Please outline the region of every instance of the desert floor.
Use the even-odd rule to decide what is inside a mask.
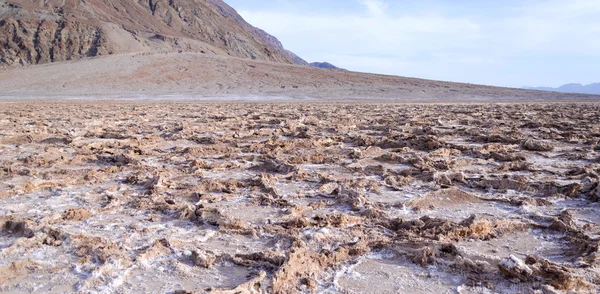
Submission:
[[[168,102],[0,101],[0,293],[48,292],[189,293],[552,293],[572,290],[587,294],[600,292],[600,185],[600,103],[413,104],[385,102]]]
[[[400,98],[405,101],[463,101],[534,100],[544,101],[555,100],[579,100],[598,101],[599,95],[571,94],[496,87],[373,74],[334,70],[326,70],[310,67],[196,53],[142,53],[106,56],[31,66],[0,68],[0,99],[92,99],[177,100],[212,100],[216,98],[224,98],[228,100],[312,100],[387,99],[396,101]]]

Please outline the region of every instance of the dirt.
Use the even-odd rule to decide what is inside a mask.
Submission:
[[[495,103],[414,104],[379,101],[355,102],[187,102],[61,101],[0,102],[0,293],[63,292],[260,293],[595,293],[600,292],[600,228],[598,224],[600,109],[599,103]]]
[[[205,54],[194,52],[165,52],[153,51],[144,53],[119,54],[32,66],[0,68],[0,99],[75,99],[170,100],[247,100],[255,101],[274,100],[336,100],[383,99],[408,101],[467,102],[554,100],[597,100],[599,96],[538,91],[446,82],[412,78],[323,69],[306,66],[238,58],[231,56]],[[378,142],[375,146],[383,148],[387,146],[408,147],[421,151],[434,151],[441,147],[435,135],[436,131],[418,122],[406,122],[415,126],[413,136],[405,138],[405,142],[389,141]],[[515,137],[510,133],[489,135],[471,134],[483,143],[509,143],[542,152],[552,146],[538,138],[526,136]],[[289,125],[290,130],[297,136],[306,136],[306,128]],[[490,156],[509,160],[505,150],[490,150]],[[352,127],[354,119],[349,116],[347,127]],[[38,138],[18,137],[10,140],[26,140]],[[104,137],[112,137],[113,133],[107,132]],[[305,154],[305,156],[320,156],[317,154]],[[69,140],[68,136],[56,139]],[[516,158],[520,155],[509,153]],[[529,116],[525,112],[518,115]]]

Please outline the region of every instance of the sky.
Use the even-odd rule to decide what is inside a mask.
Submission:
[[[600,0],[368,0],[224,0],[241,14],[245,20],[277,37],[284,46],[309,62],[325,61],[348,70],[450,81],[513,87],[532,86],[547,86],[556,87],[570,82],[586,84],[600,82]]]

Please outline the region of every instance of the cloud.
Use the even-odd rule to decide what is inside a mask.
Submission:
[[[361,2],[367,9],[369,13],[370,14],[376,16],[381,16],[385,14],[385,11],[388,7],[388,5],[378,0],[362,0]]]
[[[572,81],[591,83],[600,76],[597,68],[592,64],[600,64],[600,5],[597,0],[544,0],[489,2],[479,5],[469,6],[471,0],[463,0],[450,3],[439,0],[414,2],[410,1],[397,2],[378,0],[355,0],[355,10],[349,9],[347,4],[344,11],[318,9],[299,12],[295,10],[240,10],[241,15],[251,23],[278,37],[286,47],[309,61],[329,61],[341,67],[352,70],[456,81],[519,87],[525,85],[557,85]]]
[[[478,25],[464,18],[449,18],[438,16],[408,16],[398,17],[375,15],[372,10],[369,15],[325,15],[319,14],[309,15],[281,12],[265,12],[241,11],[241,14],[253,24],[264,29],[278,37],[284,44],[292,49],[297,48],[308,53],[308,60],[319,56],[312,56],[313,52],[335,53],[351,55],[412,55],[455,47],[461,47],[464,42],[470,39],[477,38],[479,30]]]

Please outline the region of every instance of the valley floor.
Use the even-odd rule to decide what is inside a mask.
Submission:
[[[600,215],[600,103],[415,104],[384,102],[243,102],[5,101],[0,103],[0,293],[64,292],[177,293],[548,293],[574,291],[593,293],[600,291]]]

